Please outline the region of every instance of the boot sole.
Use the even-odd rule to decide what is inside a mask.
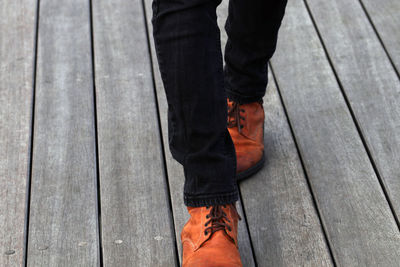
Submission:
[[[262,158],[253,166],[246,170],[236,174],[236,179],[238,182],[248,178],[258,172],[264,165],[265,161],[265,156],[263,152]]]

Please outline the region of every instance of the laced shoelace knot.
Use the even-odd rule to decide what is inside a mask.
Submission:
[[[228,123],[227,127],[230,128],[234,127],[238,127],[238,131],[241,132],[241,130],[244,126],[240,122],[241,120],[245,120],[245,117],[241,116],[240,112],[241,113],[244,113],[245,111],[244,109],[240,108],[240,104],[237,102],[232,101],[228,99],[229,102],[228,107]]]
[[[226,205],[221,205],[223,206],[218,205],[220,206],[215,206],[211,207],[210,213],[206,215],[206,218],[209,219],[205,224],[204,226],[207,227],[204,232],[205,235],[211,234],[211,235],[217,231],[227,229],[228,231],[232,231],[232,227],[227,223],[231,222],[228,218],[226,213],[223,211],[222,207],[226,208]],[[238,216],[239,220],[241,219],[239,214],[238,214],[235,206],[233,206],[235,211]],[[210,209],[209,205],[205,208]]]

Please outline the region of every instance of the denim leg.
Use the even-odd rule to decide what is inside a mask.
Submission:
[[[285,10],[287,0],[229,0],[229,14],[225,26],[226,31],[228,36],[228,40],[225,49],[225,66],[224,70],[225,88],[227,94],[230,99],[240,103],[247,103],[254,102],[261,99],[265,95],[268,78],[268,62],[275,51],[276,47],[278,32]]]
[[[232,203],[238,199],[238,192],[235,178],[236,170],[236,160],[234,146],[226,127],[227,123],[227,111],[226,94],[224,88],[222,55],[220,47],[220,33],[217,23],[216,8],[222,0],[153,0],[153,33],[160,70],[168,102],[168,123],[169,145],[173,157],[183,165],[185,175],[184,194],[184,201],[187,206],[202,206]]]

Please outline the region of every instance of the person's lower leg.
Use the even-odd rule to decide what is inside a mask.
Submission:
[[[169,110],[169,143],[173,156],[183,165],[185,174],[184,199],[186,205],[194,207],[232,203],[238,199],[238,195],[235,174],[236,163],[234,147],[230,135],[226,128],[226,94],[224,90],[223,73],[223,67],[219,37],[219,30],[216,20],[216,8],[220,1],[188,0],[155,0],[153,4],[153,32],[158,60],[168,102]]]
[[[227,129],[226,96],[224,89],[219,30],[216,21],[216,8],[220,1],[188,0],[156,0],[153,5],[154,11],[153,19],[155,44],[161,73],[169,106],[169,143],[173,157],[183,165],[185,173],[184,200],[191,217],[182,230],[181,237],[183,250],[182,263],[183,267],[206,266],[242,266],[237,245],[237,226],[238,216],[234,204],[238,198],[237,186],[235,178],[236,166],[235,149]]]
[[[229,13],[225,27],[228,35],[228,39],[225,49],[225,63],[224,76],[229,108],[228,113],[228,129],[234,142],[237,162],[237,180],[241,180],[249,177],[259,171],[264,164],[264,111],[262,103],[262,99],[265,94],[268,79],[268,62],[275,51],[278,31],[283,17],[286,4],[286,0],[256,0],[252,1],[230,0],[229,5]]]
[[[225,86],[228,97],[232,100],[242,104],[255,102],[261,99],[265,94],[268,78],[268,62],[274,53],[276,48],[278,32],[284,15],[287,0],[256,0],[252,1],[234,0],[230,0],[229,5],[229,14],[225,26],[226,31],[228,36],[228,40],[225,49],[225,64],[224,72]]]

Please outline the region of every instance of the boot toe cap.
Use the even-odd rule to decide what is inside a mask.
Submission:
[[[217,231],[212,238],[196,251],[184,262],[183,267],[242,267],[239,251],[232,241],[230,241],[227,237],[222,231]]]

